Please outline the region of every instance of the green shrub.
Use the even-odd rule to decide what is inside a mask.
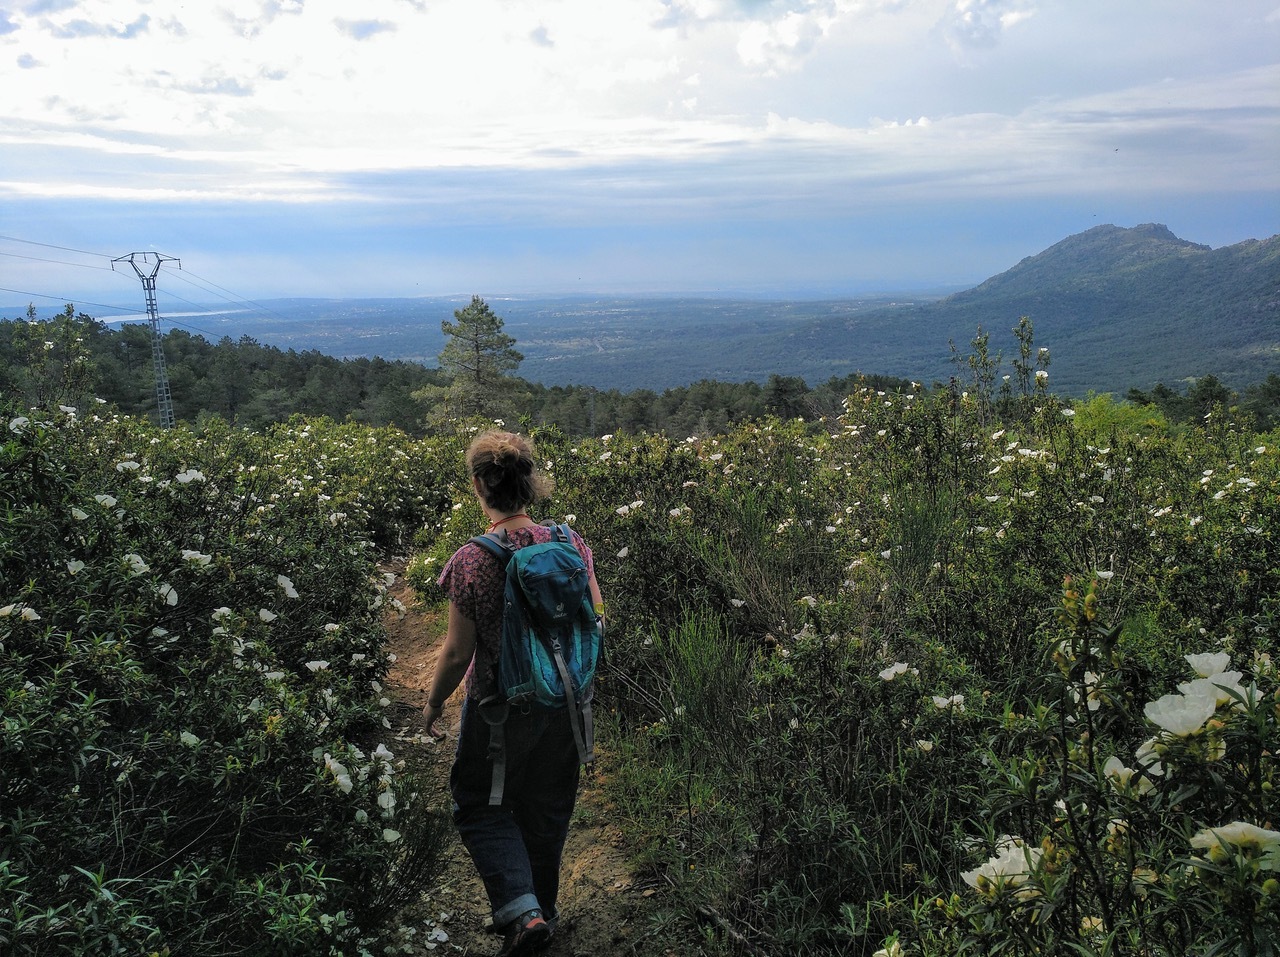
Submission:
[[[416,784],[389,750],[382,684],[388,663],[380,620],[386,591],[369,539],[350,534],[305,479],[279,469],[281,442],[232,431],[199,437],[183,431],[158,432],[136,422],[64,414],[56,418],[6,417],[0,454],[0,505],[6,517],[0,548],[0,701],[3,705],[0,776],[0,935],[7,953],[358,953],[370,946],[391,914],[436,865],[443,827],[415,795]]]
[[[1045,677],[1045,697],[1028,714],[1010,714],[987,756],[996,773],[989,778],[987,846],[963,875],[967,889],[924,909],[916,926],[901,934],[927,955],[956,953],[1169,955],[1195,953],[1273,954],[1280,934],[1280,832],[1268,829],[1276,820],[1274,749],[1280,744],[1274,664],[1263,654],[1232,671],[1228,653],[1187,655],[1191,680],[1180,683],[1178,693],[1155,698],[1134,684],[1120,629],[1101,627],[1095,584],[1082,591],[1068,586],[1062,608],[1063,629],[1052,648],[1056,669]]]

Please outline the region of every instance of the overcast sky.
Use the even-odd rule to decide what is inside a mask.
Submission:
[[[1183,238],[1219,246],[1280,231],[1280,0],[328,0],[0,0],[0,288],[0,302],[140,297],[136,277],[101,272],[110,257],[148,249],[181,258],[184,273],[241,297],[626,292],[829,292],[975,283],[1071,234],[1101,224],[1165,223]],[[190,286],[171,285],[164,270],[160,287],[197,299]]]

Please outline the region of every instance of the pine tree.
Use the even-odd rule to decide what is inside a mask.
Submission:
[[[440,369],[452,378],[444,400],[450,417],[459,418],[475,415],[490,417],[502,408],[511,384],[505,374],[518,368],[524,356],[514,348],[516,340],[503,332],[504,321],[478,296],[473,296],[470,305],[454,312],[455,322],[442,321],[441,330],[449,337],[439,357]]]

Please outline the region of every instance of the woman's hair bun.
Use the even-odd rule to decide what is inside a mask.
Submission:
[[[531,457],[526,450],[509,440],[500,442],[494,450],[494,463],[504,470],[510,470],[514,469],[526,475],[531,469],[533,465]]]
[[[549,495],[553,484],[550,478],[536,472],[532,443],[528,439],[518,434],[493,430],[477,436],[467,452],[467,462],[470,472],[485,484],[487,501],[494,505],[524,507],[537,499]]]

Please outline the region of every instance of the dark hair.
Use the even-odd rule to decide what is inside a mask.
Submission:
[[[550,494],[554,485],[553,480],[535,468],[533,443],[523,435],[491,429],[474,438],[466,454],[466,464],[471,475],[479,481],[482,496],[489,507],[506,512],[517,511]]]

